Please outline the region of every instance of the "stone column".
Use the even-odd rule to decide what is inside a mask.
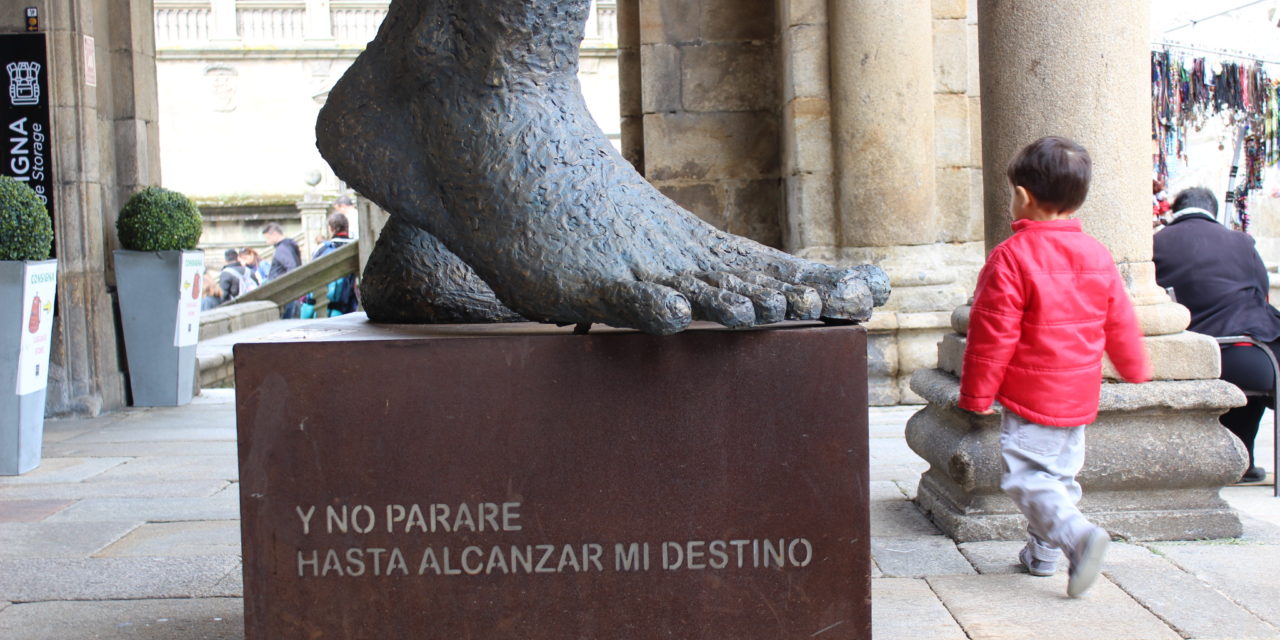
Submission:
[[[619,73],[619,109],[621,121],[621,153],[639,172],[644,173],[644,153],[643,112],[641,94],[642,72],[640,62],[640,0],[618,0],[616,9],[618,36],[617,50]]]
[[[881,247],[922,243],[936,236],[937,222],[935,199],[933,77],[931,3],[927,0],[836,0],[829,3],[833,123],[833,143],[837,168],[838,242],[848,246]]]
[[[295,203],[300,213],[303,240],[300,244],[303,262],[309,261],[323,240],[317,242],[317,238],[323,238],[328,236],[327,219],[329,205],[322,197],[320,193],[313,189],[305,193],[303,200]]]
[[[1105,382],[1098,419],[1089,429],[1082,509],[1097,523],[1130,539],[1186,539],[1239,536],[1241,522],[1217,494],[1221,486],[1238,478],[1245,465],[1243,446],[1216,422],[1223,410],[1243,403],[1242,393],[1218,377],[1218,349],[1212,339],[1184,331],[1190,315],[1154,285],[1149,209],[1149,150],[1148,46],[1145,29],[1148,8],[1145,0],[1085,0],[1069,3],[1023,3],[1010,0],[986,0],[979,10],[986,243],[988,251],[1011,234],[1005,165],[1022,146],[1043,135],[1065,135],[1089,148],[1095,166],[1088,202],[1079,214],[1086,229],[1112,250],[1137,309],[1157,381],[1143,385]],[[911,387],[930,403],[908,423],[908,444],[932,465],[920,482],[916,500],[948,534],[960,541],[1022,538],[1025,521],[1000,490],[999,420],[956,409],[968,308],[960,307],[953,316],[954,331],[939,346],[939,369],[917,371]]]
[[[833,154],[835,205],[833,225],[824,226],[826,212],[807,198],[801,211],[790,207],[791,228],[806,232],[793,234],[801,243],[833,241],[834,247],[802,246],[791,249],[814,258],[852,264],[869,262],[879,264],[889,275],[894,289],[888,305],[878,311],[868,324],[871,369],[869,379],[870,402],[879,405],[918,401],[901,372],[935,366],[937,338],[946,330],[951,309],[963,302],[967,293],[946,261],[949,248],[940,244],[942,225],[936,194],[934,10],[930,0],[829,0],[826,4],[830,74],[830,143]],[[789,194],[794,198],[808,196],[822,176],[818,171],[799,175]],[[799,93],[791,119],[808,127],[809,101]],[[793,27],[794,42],[803,43],[804,31]]]

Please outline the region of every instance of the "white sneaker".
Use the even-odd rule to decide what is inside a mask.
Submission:
[[[1082,541],[1076,551],[1070,567],[1067,592],[1070,597],[1078,597],[1090,588],[1099,574],[1110,540],[1109,534],[1100,527],[1095,527]]]
[[[1045,560],[1035,559],[1030,543],[1020,551],[1019,556],[1020,563],[1025,567],[1032,576],[1044,577],[1055,575],[1057,568],[1057,564],[1056,560]]]

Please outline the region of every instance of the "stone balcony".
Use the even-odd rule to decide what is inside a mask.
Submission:
[[[361,48],[373,38],[386,14],[390,0],[155,0],[156,47],[161,50],[185,49],[332,48]],[[617,39],[615,0],[592,0],[591,18],[586,26],[583,48],[615,48]]]

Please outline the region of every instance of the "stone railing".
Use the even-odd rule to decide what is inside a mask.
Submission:
[[[609,46],[616,46],[618,37],[617,32],[617,17],[616,0],[593,0],[591,15],[587,22],[584,37],[584,46],[592,47]]]
[[[389,0],[268,0],[154,0],[156,43],[158,49],[188,49],[258,47],[293,48],[362,46],[373,38],[386,15]],[[614,47],[617,41],[616,0],[592,0],[592,16],[587,22],[584,46],[593,48]]]
[[[206,42],[210,39],[211,9],[208,1],[200,2],[164,2],[160,0],[156,2],[155,15],[156,43],[157,48],[181,46],[197,42]]]
[[[279,2],[270,4],[238,5],[236,13],[237,32],[243,44],[249,46],[270,44],[277,45],[282,43],[301,42],[306,39],[306,8],[304,3],[294,2]]]
[[[154,0],[157,48],[262,47],[360,46],[372,39],[386,14],[389,0],[335,0],[325,3],[314,0]]]
[[[359,239],[314,260],[262,285],[219,308],[256,301],[269,301],[280,307],[309,293],[314,294],[317,317],[327,317],[327,284],[348,274],[359,272]]]
[[[332,24],[334,36],[337,41],[343,43],[365,43],[372,40],[386,15],[386,7],[384,2],[381,7],[366,3],[345,3],[333,2],[332,7]]]

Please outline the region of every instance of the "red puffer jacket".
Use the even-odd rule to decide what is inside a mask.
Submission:
[[[959,407],[973,411],[987,410],[996,398],[1008,409],[1034,423],[1071,428],[1093,422],[1097,414],[1101,382],[1101,361],[1104,350],[1125,379],[1135,383],[1150,380],[1150,367],[1132,306],[1110,253],[1099,241],[1084,233],[1077,218],[1047,221],[1018,220],[1013,223],[1014,235],[993,250],[979,276],[971,314],[961,379]]]

